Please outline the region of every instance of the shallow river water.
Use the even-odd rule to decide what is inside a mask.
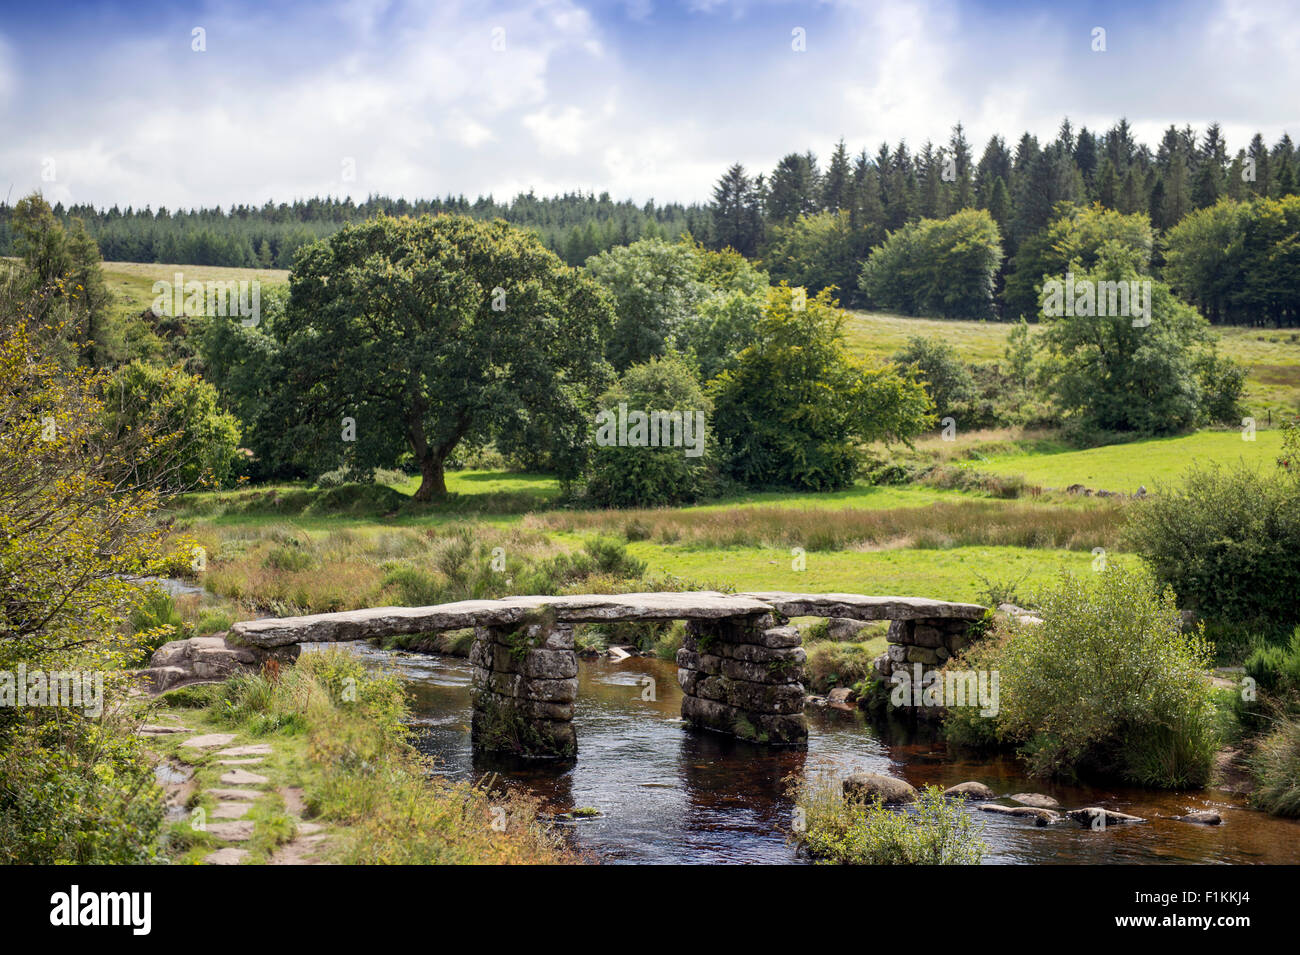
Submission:
[[[1040,828],[1027,821],[972,811],[983,825],[989,863],[1300,863],[1300,822],[1279,819],[1246,808],[1243,799],[1215,789],[1171,794],[1137,789],[1053,785],[1025,777],[1017,761],[1004,758],[964,762],[937,740],[917,737],[905,727],[873,725],[861,712],[809,707],[810,736],[807,751],[776,750],[689,728],[678,718],[681,696],[674,663],[638,657],[618,663],[582,660],[576,715],[578,758],[562,765],[533,765],[473,756],[470,747],[470,666],[456,657],[385,652],[363,644],[348,645],[372,665],[395,672],[407,683],[412,697],[418,744],[449,777],[476,779],[495,770],[506,784],[535,794],[552,813],[593,806],[601,814],[568,824],[575,845],[604,862],[707,863],[788,863],[801,861],[786,840],[792,812],[785,779],[831,763],[846,773],[857,770],[898,775],[917,786],[977,780],[1001,794],[1036,791],[1056,797],[1065,809],[1099,805],[1144,817],[1151,822],[1096,832],[1070,824]],[[1201,808],[1216,808],[1223,816],[1223,825],[1209,828],[1162,818]]]

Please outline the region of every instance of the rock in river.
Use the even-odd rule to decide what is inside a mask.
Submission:
[[[846,799],[865,801],[876,799],[884,803],[905,803],[913,801],[917,794],[916,790],[905,781],[876,773],[854,773],[843,780],[843,792]]]
[[[944,791],[945,796],[974,798],[986,800],[997,798],[995,792],[985,784],[974,781],[968,781],[953,786]]]
[[[1069,811],[1065,814],[1081,826],[1087,828],[1102,829],[1112,825],[1122,824],[1141,823],[1147,821],[1140,817],[1099,807],[1088,807]]]

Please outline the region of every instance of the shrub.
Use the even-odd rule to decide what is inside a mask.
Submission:
[[[969,368],[961,361],[952,345],[936,337],[911,336],[904,348],[891,357],[896,364],[916,368],[933,402],[937,416],[955,415],[965,418],[965,413],[976,398],[974,378]],[[964,419],[963,426],[969,426]]]
[[[1203,616],[1211,633],[1218,625],[1257,630],[1269,641],[1282,642],[1300,621],[1300,603],[1294,597],[1300,590],[1300,489],[1290,474],[1262,473],[1245,467],[1227,468],[1216,466],[1190,468],[1179,488],[1166,489],[1132,507],[1128,535],[1130,546],[1150,563],[1159,582],[1172,588],[1184,606]]]
[[[1275,815],[1300,816],[1300,720],[1288,716],[1279,721],[1276,728],[1257,743],[1249,762],[1250,768],[1257,781],[1258,787],[1251,797],[1252,803]]]
[[[715,444],[707,430],[713,404],[704,394],[691,367],[680,357],[671,355],[628,368],[618,383],[600,398],[601,413],[615,419],[600,427],[612,432],[619,427],[620,411],[648,416],[656,412],[680,417],[674,426],[671,417],[660,426],[658,417],[651,417],[641,424],[647,431],[643,438],[657,446],[598,445],[593,449],[585,486],[585,498],[600,507],[655,507],[691,502],[710,492],[716,482],[714,476]],[[688,427],[693,444],[685,444]],[[629,434],[637,423],[628,421]],[[670,441],[680,442],[678,446],[660,443]]]
[[[941,865],[978,864],[987,848],[981,839],[982,829],[965,811],[962,800],[944,798],[939,787],[926,787],[913,804],[895,810],[874,801],[866,804],[844,799],[839,783],[827,772],[813,774],[796,787],[793,798],[803,826],[796,828],[795,841],[817,861],[844,864],[873,865]]]
[[[844,686],[851,687],[872,674],[872,661],[880,652],[878,642],[841,642],[822,640],[808,646],[805,668],[805,684],[810,692],[823,694],[834,688]]]
[[[1172,590],[1160,591],[1147,573],[1112,563],[1091,582],[1064,573],[1055,587],[1044,592],[1039,607],[1044,624],[1025,628],[1006,643],[1000,654],[1000,734],[1019,743],[1034,774],[1071,776],[1081,772],[1109,775],[1142,785],[1180,788],[1205,784],[1218,743],[1214,730],[1212,686],[1206,675],[1213,651],[1199,633],[1184,633]]]
[[[793,290],[783,286],[771,289],[753,344],[740,353],[734,365],[710,383],[715,403],[714,425],[732,479],[750,486],[824,490],[851,486],[862,463],[862,446],[870,442],[908,440],[932,423],[929,397],[913,372],[903,372],[891,365],[865,366],[844,349],[842,329],[844,318],[826,291],[796,307]]]

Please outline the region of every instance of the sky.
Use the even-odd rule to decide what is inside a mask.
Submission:
[[[851,152],[889,142],[942,143],[959,120],[978,154],[994,132],[1013,142],[1025,130],[1051,139],[1065,115],[1077,126],[1106,129],[1122,115],[1152,147],[1166,126],[1221,124],[1233,152],[1259,130],[1271,144],[1285,131],[1300,139],[1300,12],[1293,2],[1210,0],[1199,2],[1014,3],[965,0],[833,0],[795,3],[734,0],[503,3],[342,0],[335,2],[0,2],[0,198],[10,202],[39,188],[51,202],[190,207],[380,193],[411,198],[608,191],[615,199],[705,202],[724,167],[738,160],[753,172],[770,170],[786,152],[812,150],[824,159],[842,136]]]

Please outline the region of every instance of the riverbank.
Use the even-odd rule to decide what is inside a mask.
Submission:
[[[242,864],[553,864],[580,861],[557,834],[539,821],[536,802],[526,796],[503,794],[467,780],[451,780],[435,775],[428,761],[410,744],[405,689],[399,681],[368,668],[347,650],[332,650],[305,655],[298,664],[171,691],[149,704],[148,747],[158,759],[158,777],[166,792],[169,824],[163,834],[163,852],[173,863]]]

